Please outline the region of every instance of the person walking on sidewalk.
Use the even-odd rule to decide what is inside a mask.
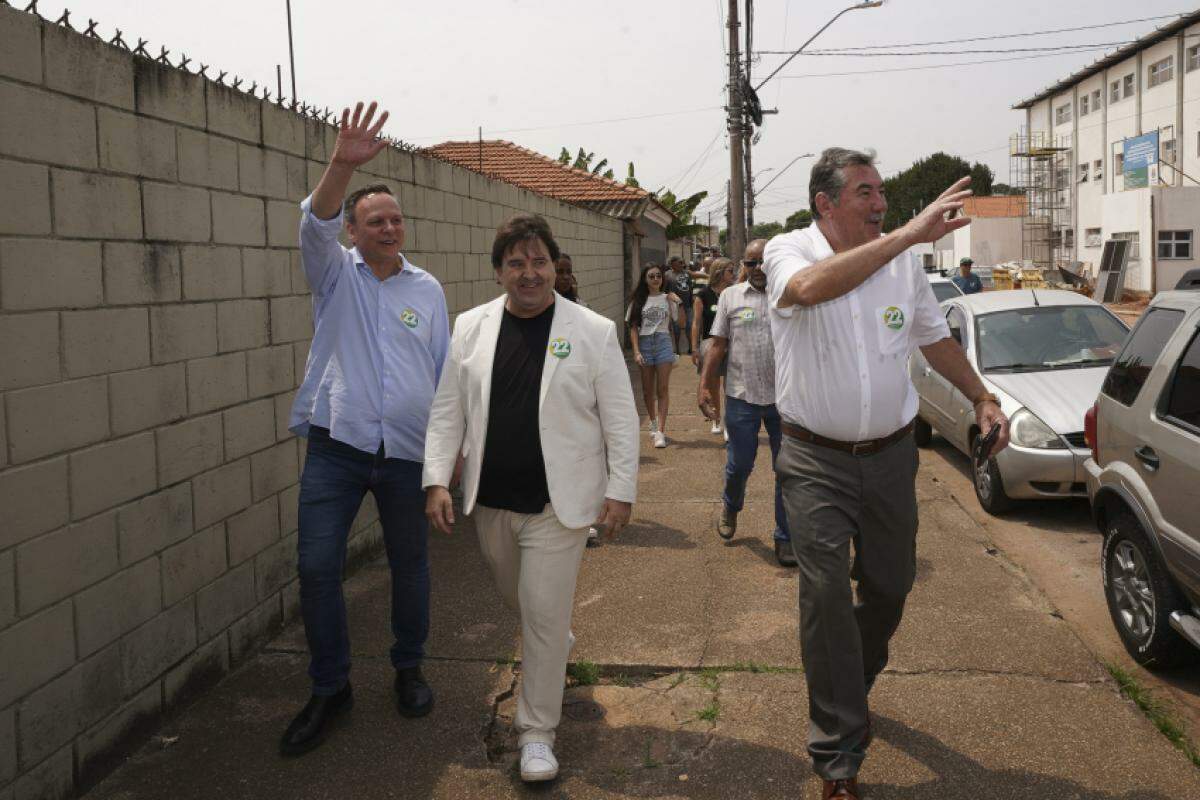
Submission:
[[[675,256],[670,259],[670,267],[667,291],[678,297],[683,315],[680,324],[676,325],[672,334],[676,354],[683,355],[678,343],[681,335],[689,345],[689,354],[693,353],[690,333],[693,320],[693,279],[691,273],[681,257]]]
[[[698,390],[699,407],[712,420],[720,419],[712,401],[720,392],[716,366],[725,359],[727,365],[725,380],[725,425],[728,436],[722,511],[717,527],[718,534],[725,540],[732,539],[737,529],[738,516],[744,505],[746,484],[755,464],[760,426],[767,429],[773,468],[779,452],[781,440],[780,416],[775,404],[775,366],[766,292],[766,277],[762,268],[765,239],[756,239],[746,246],[742,266],[747,272],[747,281],[730,286],[721,293],[712,327],[711,346]],[[776,477],[774,498],[775,514],[774,551],[780,566],[796,566],[783,506],[782,487]]]
[[[698,374],[702,374],[704,362],[712,348],[711,329],[716,315],[720,293],[732,282],[732,262],[724,258],[715,260],[712,266],[712,275],[709,284],[694,292],[692,328],[690,332],[692,360],[697,369]],[[723,433],[721,421],[721,398],[725,392],[719,391],[713,394],[712,401],[714,414],[711,431],[714,435]],[[724,381],[727,366],[722,358],[714,367],[719,381]]]
[[[480,545],[504,602],[520,613],[522,637],[522,685],[515,718],[521,748],[520,777],[529,782],[552,780],[559,770],[553,747],[561,712],[567,661],[574,638],[569,631],[575,586],[589,524],[606,530],[610,539],[627,523],[635,497],[639,456],[637,412],[617,330],[611,321],[553,292],[558,247],[544,218],[519,214],[498,229],[491,252],[492,263],[505,295],[461,314],[456,322],[449,357],[430,415],[422,483],[428,490],[427,515],[436,528],[448,534],[455,521],[449,487],[459,452],[466,455],[462,474],[464,514],[473,513]]]
[[[677,359],[669,332],[669,320],[675,318],[682,325],[684,321],[677,296],[664,290],[666,277],[660,265],[651,263],[644,268],[631,297],[626,317],[631,329],[631,337],[635,359],[640,369],[643,397],[649,419],[649,429],[654,448],[664,448],[668,445],[665,433],[669,402],[669,388],[670,374]]]
[[[350,652],[342,579],[349,531],[367,490],[375,496],[392,577],[391,624],[394,642],[390,652],[398,711],[409,718],[429,714],[434,697],[420,670],[429,626],[430,583],[421,473],[428,413],[448,349],[449,329],[444,291],[434,277],[410,263],[402,253],[405,237],[404,214],[390,189],[384,184],[365,186],[342,201],[355,170],[379,154],[385,145],[377,136],[388,116],[385,111],[372,126],[376,105],[358,103],[352,116],[344,109],[332,157],[313,194],[301,203],[300,244],[303,270],[312,292],[315,329],[304,378],[293,404],[288,429],[308,440],[300,486],[298,521],[300,604],[310,656],[311,700],[287,728],[280,745],[283,755],[297,755],[320,745],[333,718],[351,707]],[[352,250],[338,244],[343,218]]]
[[[800,634],[810,713],[808,748],[815,772],[823,779],[823,798],[859,798],[857,777],[871,737],[867,695],[887,662],[889,641],[897,628],[915,576],[917,452],[912,433],[918,400],[908,374],[908,356],[918,346],[930,365],[971,400],[981,432],[1000,426],[993,454],[1008,444],[1008,421],[952,337],[916,255],[908,250],[971,223],[968,217],[949,218],[970,194],[968,177],[957,181],[904,226],[883,236],[882,225],[887,206],[873,154],[830,147],[812,169],[809,190],[814,225],[773,238],[764,250],[776,365],[776,395],[784,436],[777,467],[800,574]],[[850,579],[856,579],[857,603],[852,596]],[[854,542],[853,575],[849,557]]]

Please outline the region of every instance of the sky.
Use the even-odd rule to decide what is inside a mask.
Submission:
[[[630,160],[644,189],[670,188],[680,195],[709,191],[698,217],[723,225],[725,184],[730,170],[723,109],[728,72],[726,0],[462,0],[419,4],[410,0],[291,0],[298,95],[307,103],[334,108],[373,98],[391,113],[384,133],[422,147],[449,140],[502,138],[550,156],[582,147],[608,160],[621,179]],[[780,221],[806,205],[810,158],[792,159],[834,145],[875,149],[885,178],[938,150],[988,164],[1002,183],[1008,176],[1008,141],[1025,119],[1010,107],[1114,49],[1170,21],[1164,18],[1090,30],[909,48],[904,51],[966,51],[922,56],[800,55],[758,91],[763,107],[780,111],[766,117],[753,153],[753,172],[761,188],[755,222]],[[74,0],[70,3],[41,0],[38,11],[53,20],[67,7],[77,29],[93,18],[106,39],[118,28],[132,45],[141,36],[156,55],[164,44],[172,53],[274,88],[277,64],[282,65],[285,94],[290,95],[286,0]],[[1007,0],[887,0],[881,8],[847,12],[807,49],[875,47],[1055,30],[1189,12],[1188,0]],[[752,76],[756,85],[787,57],[762,50],[793,51],[852,0],[754,0]],[[1054,54],[1014,48],[1042,48],[1092,44],[1096,49]]]

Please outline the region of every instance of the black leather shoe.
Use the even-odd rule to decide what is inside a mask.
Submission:
[[[323,742],[335,717],[353,708],[353,696],[351,687],[349,683],[335,695],[323,696],[313,695],[302,710],[289,725],[280,741],[280,753],[285,756],[298,756],[315,748]]]
[[[401,715],[411,718],[426,716],[432,709],[434,701],[432,690],[425,681],[419,666],[396,670],[395,688],[398,710]]]
[[[795,567],[798,563],[795,556],[790,542],[785,542],[781,540],[775,540],[774,545],[776,559],[781,566],[788,567]]]

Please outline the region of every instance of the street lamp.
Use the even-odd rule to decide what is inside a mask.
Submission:
[[[754,88],[755,92],[761,89],[766,83],[786,66],[822,33],[844,14],[854,10],[861,10],[882,7],[884,0],[864,0],[864,1],[846,8],[839,12],[815,33],[790,56]]]
[[[814,157],[814,153],[806,153],[796,157],[782,169],[758,191],[761,192],[765,191],[768,187],[794,164],[801,159]],[[763,170],[764,172],[768,170]]]
[[[746,196],[746,179],[750,170],[743,162],[742,138],[745,131],[746,100],[749,96],[754,107],[756,94],[763,86],[845,13],[855,10],[877,8],[883,5],[884,0],[864,0],[838,12],[765,79],[752,89],[741,73],[737,34],[738,22],[738,0],[728,0],[729,60],[729,102],[726,108],[731,166],[729,191],[729,244],[731,253],[740,253],[746,242],[747,204],[752,208],[754,198]]]

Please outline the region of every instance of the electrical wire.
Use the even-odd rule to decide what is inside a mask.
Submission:
[[[1120,41],[1022,48],[981,49],[952,50],[861,52],[848,52],[828,50],[811,50],[801,53],[802,56],[847,57],[905,57],[939,55],[991,54],[1059,51],[1067,52],[1094,49],[1105,49],[1133,44],[1138,40],[1124,40]]]
[[[692,109],[664,112],[635,116],[555,124],[553,125],[512,129],[484,129],[484,133],[490,135],[553,130],[563,128],[643,120],[686,115],[718,110],[723,110],[723,106],[715,106]],[[407,141],[445,140],[447,135],[439,135],[415,137],[405,137]]]
[[[797,79],[837,77],[872,74],[893,73],[917,71],[986,64],[1028,60],[1074,54],[1085,51],[1071,51],[1058,53],[1047,53],[1005,58],[976,60],[910,67],[902,67],[852,71],[777,76],[781,79]]]
[[[713,147],[724,132],[724,127],[723,125],[697,158],[684,171],[679,177],[666,186],[676,192],[678,198],[678,194],[689,183],[686,180],[691,173],[696,172],[706,163]]]
[[[868,50],[941,45],[1005,39],[1083,31],[1181,17],[1184,13],[1177,13],[1091,25],[1021,33],[1004,34],[945,40],[920,42],[888,44],[840,48],[824,48],[828,51]],[[794,51],[757,51],[761,54],[790,54]]]

